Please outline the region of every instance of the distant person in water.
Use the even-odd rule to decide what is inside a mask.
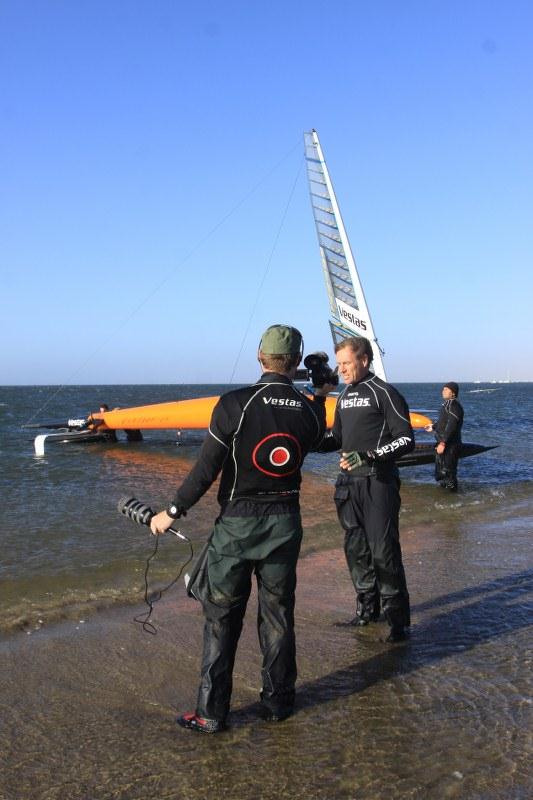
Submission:
[[[442,391],[443,402],[437,422],[425,428],[426,432],[434,432],[436,438],[435,477],[442,487],[455,492],[458,488],[457,475],[457,467],[462,440],[461,435],[464,413],[463,409],[457,398],[459,391],[459,385],[452,381],[444,385]]]
[[[118,441],[116,433],[114,430],[109,429],[104,431],[105,435],[107,441],[114,441],[114,442]],[[103,414],[110,411],[108,404],[104,403],[100,403],[99,412]]]
[[[124,429],[128,442],[136,442],[143,441],[143,437],[141,431],[138,429]],[[114,429],[109,429],[104,432],[108,441],[119,441]],[[105,403],[101,403],[98,411],[103,414],[110,411],[109,406]],[[114,410],[118,410],[116,407]]]

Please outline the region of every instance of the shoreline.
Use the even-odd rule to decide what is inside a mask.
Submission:
[[[0,620],[0,640],[21,632],[30,636],[44,628],[74,619],[83,619],[121,607],[131,608],[141,602],[144,592],[143,577],[146,561],[153,551],[153,540],[146,529],[118,516],[111,515],[110,533],[123,543],[124,557],[119,560],[116,551],[108,553],[105,548],[105,542],[101,542],[101,562],[97,572],[94,567],[41,575],[29,572],[25,579],[7,578],[8,568],[0,592],[3,614]],[[465,524],[482,528],[498,523],[504,529],[522,525],[527,517],[533,524],[533,499],[531,484],[524,482],[498,488],[472,490],[465,488],[455,495],[444,492],[438,486],[404,482],[402,486],[402,504],[400,520],[402,547],[409,547],[409,536],[418,529],[426,528],[429,541],[433,536],[432,531],[444,523],[448,530],[460,531]],[[343,537],[333,505],[333,484],[323,476],[305,472],[301,495],[304,535],[301,558],[318,551],[341,546]],[[175,542],[171,537],[164,537],[156,559],[151,566],[150,586],[166,585],[175,575],[188,556],[188,548]],[[193,540],[195,552],[199,551],[218,512],[215,490],[211,490],[204,500],[180,526]]]
[[[19,632],[0,643],[1,751],[4,763],[0,779],[0,797],[12,800],[144,800],[148,797],[200,799],[214,792],[218,798],[273,800],[287,793],[297,800],[379,800],[389,798],[481,797],[485,800],[526,798],[531,777],[531,647],[529,633],[533,590],[533,560],[526,521],[506,531],[506,542],[496,527],[481,541],[475,524],[463,522],[460,530],[447,531],[436,522],[428,538],[427,526],[404,525],[402,544],[413,609],[412,639],[405,645],[387,645],[380,641],[387,627],[381,622],[358,632],[334,625],[353,616],[354,595],[339,545],[305,555],[299,562],[296,613],[298,665],[297,714],[277,726],[259,719],[260,656],[255,628],[255,590],[250,601],[236,659],[230,730],[210,738],[177,729],[175,714],[194,709],[201,657],[202,617],[200,606],[181,591],[155,606],[156,637],[144,633],[131,619],[145,607],[129,606],[96,613],[83,624],[73,621],[47,626],[29,636]]]

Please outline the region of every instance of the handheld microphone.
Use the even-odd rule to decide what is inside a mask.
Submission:
[[[142,525],[149,526],[152,519],[156,514],[151,507],[135,498],[136,497],[122,497],[117,504],[117,510],[122,514],[137,524]],[[189,541],[187,537],[171,527],[166,530],[184,541]]]
[[[149,525],[155,513],[149,506],[132,497],[122,497],[117,504],[117,510],[137,524],[144,525]]]

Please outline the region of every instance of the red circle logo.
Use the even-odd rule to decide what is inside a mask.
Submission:
[[[269,459],[273,466],[279,467],[283,466],[289,462],[290,458],[290,454],[288,450],[284,447],[277,447],[272,450],[270,454]]]
[[[274,433],[264,438],[256,445],[252,453],[252,462],[257,469],[268,476],[276,478],[286,477],[297,471],[301,465],[302,457],[300,443],[293,435],[286,433]]]

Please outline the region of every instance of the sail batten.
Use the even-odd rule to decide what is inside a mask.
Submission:
[[[336,291],[335,293],[336,297],[349,305],[354,302],[354,298],[353,293],[350,293],[334,282],[332,282],[333,287]],[[353,336],[353,331],[346,335]]]
[[[311,192],[311,196],[314,197],[322,199],[326,199],[328,200],[330,199],[328,194],[327,193],[315,192]]]
[[[354,298],[354,293],[349,280],[335,273],[331,273],[335,280],[336,281],[342,281],[348,288],[341,287],[343,286],[338,287],[340,291],[342,291],[347,294]]]
[[[322,206],[318,206],[314,205],[313,208],[317,211],[333,215],[334,217],[334,213],[333,209],[327,208]]]
[[[336,246],[341,243],[331,237],[327,237],[330,241],[321,245],[324,247],[324,248],[338,255],[344,256],[344,252],[342,247]],[[332,241],[336,244],[331,244]]]
[[[317,224],[322,224],[327,226],[338,230],[338,226],[336,222],[332,222],[324,220],[318,219],[315,216],[315,220]]]
[[[383,351],[378,344],[353,255],[329,174],[317,134],[314,130],[304,134],[304,141],[310,198],[320,250],[331,315],[329,322],[334,345],[348,336],[366,336],[373,345],[374,358],[372,368],[377,375],[386,380],[382,357]],[[335,247],[326,241],[335,242]],[[324,189],[317,189],[318,185]],[[324,199],[328,205],[323,204]]]
[[[346,269],[347,268],[345,259],[343,254],[339,252],[339,258],[336,258],[334,255],[327,255],[329,263],[342,269]],[[334,250],[330,252],[335,252]]]
[[[331,240],[340,244],[342,240],[337,236],[333,235],[329,232],[326,232],[323,231],[319,232],[319,235],[323,237]]]

